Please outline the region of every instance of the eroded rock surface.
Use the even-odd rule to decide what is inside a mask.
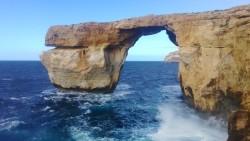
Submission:
[[[249,111],[245,110],[239,110],[237,111],[232,113],[229,118],[229,123],[228,127],[229,131],[229,137],[228,141],[249,141],[250,139],[250,115]]]
[[[156,16],[154,15],[104,23],[86,23],[70,25],[54,26],[50,28],[46,36],[46,45],[51,46],[55,46],[56,48],[43,53],[41,57],[42,62],[48,71],[51,82],[57,86],[70,89],[80,89],[89,91],[96,90],[113,90],[118,82],[121,68],[127,55],[128,50],[142,35],[150,35],[165,30],[171,41],[180,47],[180,81],[184,94],[188,100],[193,106],[202,111],[218,113],[222,112],[227,113],[234,111],[244,110],[244,112],[249,114],[250,108],[250,5],[249,5],[224,10],[199,13],[166,15]],[[242,119],[236,112],[232,113],[233,120],[230,120],[230,141],[236,141],[231,135],[238,133],[238,121]],[[249,140],[249,123],[244,128],[242,140],[246,141]]]
[[[178,51],[170,52],[164,59],[165,62],[179,62],[180,59],[179,55],[179,51],[177,50]]]

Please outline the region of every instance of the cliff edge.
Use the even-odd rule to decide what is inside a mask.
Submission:
[[[164,59],[165,62],[177,62],[177,64],[180,60],[179,51],[173,51],[175,52],[170,52]]]
[[[91,91],[111,91],[115,88],[120,76],[120,72],[129,50],[141,36],[154,34],[159,32],[165,30],[171,41],[179,47],[180,61],[179,66],[180,82],[185,98],[197,109],[206,112],[220,113],[222,112],[229,115],[229,141],[250,141],[250,53],[250,5],[246,5],[225,10],[204,12],[200,13],[190,13],[166,15],[153,15],[127,19],[111,22],[99,23],[93,22],[77,24],[52,26],[48,31],[46,37],[46,45],[56,47],[41,54],[41,60],[48,71],[49,77],[52,83],[56,86],[67,89],[73,89]]]

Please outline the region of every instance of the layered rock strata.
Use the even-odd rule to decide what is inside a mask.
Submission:
[[[164,59],[165,62],[171,62],[169,63],[174,62],[178,63],[180,59],[179,55],[179,51],[173,51],[175,52],[170,52]]]
[[[128,51],[141,36],[154,34],[163,30],[165,30],[171,41],[180,47],[180,68],[179,66],[180,82],[186,99],[196,108],[202,111],[218,113],[222,112],[227,113],[231,113],[229,127],[229,141],[248,141],[250,136],[250,122],[249,118],[250,104],[250,5],[248,5],[224,10],[199,13],[182,14],[162,15],[158,16],[152,15],[143,17],[133,18],[118,21],[103,23],[97,23],[93,22],[87,23],[68,25],[60,25],[51,27],[46,36],[46,45],[57,47],[45,52],[41,56],[42,62],[48,71],[49,77],[52,83],[59,87],[67,89],[74,89],[92,91],[112,91],[115,87],[119,79],[121,69],[126,58]]]

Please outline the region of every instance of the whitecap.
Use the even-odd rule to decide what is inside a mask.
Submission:
[[[10,97],[10,100],[19,100],[19,98],[14,97]]]
[[[131,88],[131,85],[123,83],[119,84],[118,84],[116,88],[116,90],[127,90]]]
[[[91,110],[90,109],[86,110],[87,111],[83,114],[90,114],[91,112]]]
[[[81,95],[79,94],[83,95],[88,93],[86,92],[82,92],[70,90],[63,90],[55,88],[51,88],[49,89],[43,90],[41,93],[45,95],[57,94],[58,95]]]
[[[42,91],[41,93],[46,95],[51,94],[55,94],[56,93],[56,89],[55,88],[53,89],[47,89]]]
[[[51,110],[53,109],[49,110],[50,113],[55,112],[55,110]]]
[[[46,111],[50,109],[49,105],[48,107],[47,105],[46,107],[42,109],[42,111]]]
[[[93,97],[92,95],[86,99],[91,102],[96,102],[102,104],[108,103],[107,102],[112,100],[112,94],[93,94]]]
[[[135,91],[127,91],[129,90],[125,91],[124,90],[120,91],[115,91],[113,95],[113,98],[116,99],[121,99],[126,97],[124,96],[126,96],[133,93]]]
[[[30,99],[32,97],[21,97],[19,98],[15,97],[11,97],[8,99],[15,101],[20,101],[20,99],[22,103],[23,102]]]
[[[107,102],[112,100],[112,94],[91,93],[90,93],[82,95],[84,94],[81,92],[73,92],[73,90],[70,94],[65,92],[58,92],[57,90],[53,89],[47,89],[49,90],[45,90],[41,93],[44,93],[40,96],[46,101],[52,101],[56,103],[60,101],[76,102],[80,104],[77,106],[81,109],[87,109],[93,105],[93,104],[102,105],[106,103]],[[54,111],[49,111],[52,112]]]
[[[0,131],[6,130],[10,130],[20,125],[20,124],[24,124],[26,122],[18,120],[16,117],[11,117],[13,118],[8,118],[0,120]]]
[[[21,97],[22,100],[27,100],[31,99],[31,97]]]
[[[0,80],[5,81],[11,81],[13,79],[9,78],[3,78]]]
[[[76,91],[70,90],[58,90],[57,89],[56,94],[61,95],[86,95],[91,93],[85,92]]]
[[[71,136],[75,141],[84,141],[82,140],[87,141],[115,141],[115,139],[111,138],[101,137],[103,138],[98,137],[100,138],[96,137],[92,137],[90,132],[82,130],[82,129],[78,127],[73,126],[68,129]]]

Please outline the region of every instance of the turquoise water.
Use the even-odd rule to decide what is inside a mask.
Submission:
[[[58,90],[52,86],[48,79],[47,72],[39,62],[0,62],[0,140],[3,141],[219,141],[226,140],[227,136],[227,131],[225,126],[218,120],[213,117],[207,118],[201,118],[194,110],[189,108],[184,102],[177,77],[178,64],[174,63],[152,62],[126,62],[122,72],[120,81],[116,89],[113,93],[105,94],[100,94]]]

